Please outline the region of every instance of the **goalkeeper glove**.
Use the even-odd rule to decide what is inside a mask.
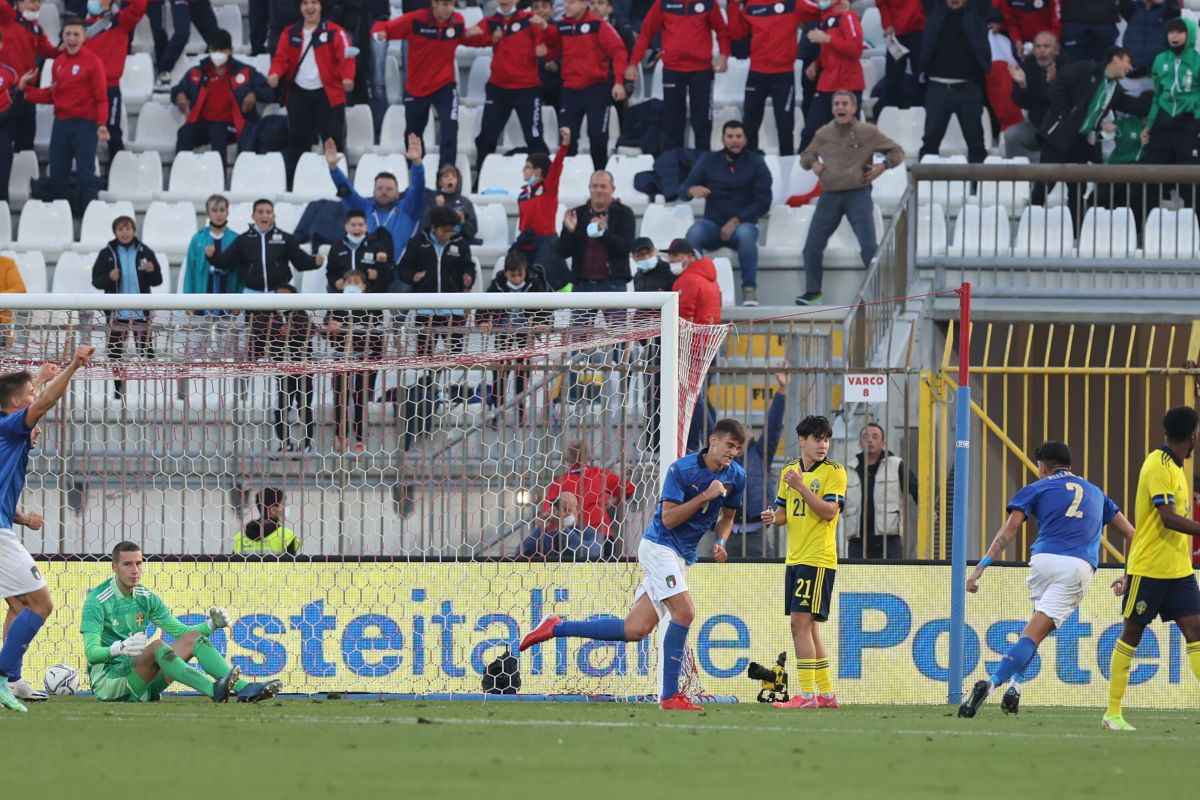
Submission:
[[[208,624],[210,631],[216,631],[217,629],[229,627],[231,623],[231,616],[228,610],[217,607],[213,607],[208,610],[209,619]]]
[[[114,658],[119,657],[137,658],[144,652],[147,646],[147,639],[144,633],[138,633],[128,638],[113,643],[110,648],[110,653]]]

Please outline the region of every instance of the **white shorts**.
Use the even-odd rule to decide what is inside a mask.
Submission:
[[[33,559],[21,541],[11,529],[0,528],[0,597],[6,598],[29,593],[46,587],[46,583]]]
[[[642,569],[644,578],[635,593],[634,603],[644,594],[649,596],[660,618],[669,616],[664,601],[673,596],[689,591],[686,581],[687,564],[681,556],[669,547],[643,539],[638,547],[638,562]]]
[[[1035,611],[1040,612],[1053,620],[1056,628],[1079,607],[1093,579],[1095,571],[1089,563],[1076,557],[1039,552],[1030,559],[1030,573],[1026,581]]]

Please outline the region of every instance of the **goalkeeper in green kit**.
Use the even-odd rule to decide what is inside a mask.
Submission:
[[[233,696],[240,702],[259,702],[274,697],[282,687],[279,680],[256,684],[239,678],[239,668],[232,668],[210,642],[207,635],[231,624],[230,613],[222,608],[209,608],[209,619],[197,625],[186,626],[173,616],[159,597],[140,583],[144,561],[139,544],[121,541],[112,552],[114,576],[90,591],[83,606],[81,625],[92,692],[99,701],[157,702],[171,681],[182,683],[220,703]],[[145,631],[150,622],[176,639],[171,646],[159,639],[148,643]],[[207,675],[186,663],[194,656]]]

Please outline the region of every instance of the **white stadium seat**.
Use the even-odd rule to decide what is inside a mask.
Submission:
[[[373,196],[375,176],[382,172],[389,172],[395,175],[400,191],[405,191],[409,185],[409,164],[405,155],[401,152],[392,154],[368,153],[360,159],[354,171],[353,182],[354,189],[360,195],[367,198]]]
[[[745,92],[745,85],[748,77],[749,69],[748,59],[729,58],[727,72],[715,74],[714,84],[714,106],[732,105],[740,108],[744,102]]]
[[[160,154],[156,151],[149,151],[138,153],[128,150],[122,150],[116,154],[110,166],[108,177],[108,190],[100,192],[100,199],[112,201],[131,201],[135,208],[144,209],[154,197],[163,192],[163,169]]]
[[[146,52],[136,52],[128,55],[120,83],[123,104],[135,111],[141,108],[152,96],[155,76],[154,69],[150,54]]]
[[[902,163],[898,166],[887,170],[872,183],[872,200],[880,206],[885,216],[890,217],[899,212],[899,205],[908,185],[907,165]]]
[[[877,126],[905,150],[907,160],[917,160],[922,143],[925,119],[925,111],[923,107],[914,107],[907,110],[889,106],[880,113]]]
[[[471,106],[484,106],[486,99],[486,84],[490,78],[490,72],[492,60],[492,54],[482,54],[475,57],[471,64],[466,85],[466,90],[461,99],[461,104]]]
[[[23,203],[30,197],[30,181],[39,177],[38,157],[35,151],[26,150],[15,153],[9,180],[9,199],[15,203]]]
[[[137,120],[135,135],[126,142],[130,149],[137,151],[157,150],[162,156],[165,163],[170,163],[175,154],[177,133],[185,120],[183,114],[172,104],[148,102],[141,107]]]
[[[1200,231],[1194,211],[1185,207],[1177,211],[1165,210],[1156,208],[1151,211],[1146,221],[1144,233],[1145,241],[1144,254],[1146,258],[1195,259],[1200,243]]]
[[[215,16],[219,27],[229,32],[235,52],[240,52],[248,49],[245,44],[246,40],[241,9],[238,5],[226,5],[214,8]]]
[[[346,106],[346,116],[347,138],[346,144],[347,154],[351,162],[356,163],[367,153],[371,152],[374,147],[374,125],[370,107],[366,104]]]
[[[1073,221],[1070,209],[1064,206],[1046,209],[1038,206],[1029,206],[1021,216],[1013,249],[1014,257],[1048,257],[1053,258],[1072,257],[1074,248],[1074,234]]]
[[[803,207],[791,207],[784,205],[776,205],[771,208],[768,217],[765,245],[760,248],[760,257],[783,258],[794,257],[798,262],[807,234],[807,229],[811,216],[811,211],[805,212]]]
[[[716,257],[712,259],[716,269],[718,286],[721,294],[721,308],[736,306],[735,285],[734,273],[731,261],[728,257]]]
[[[73,240],[73,224],[70,206],[67,200],[44,201],[28,200],[23,207],[19,223],[17,242],[20,249],[41,249],[48,255],[56,255],[64,249],[70,246]]]
[[[79,240],[72,248],[78,252],[97,251],[104,248],[106,244],[115,237],[112,227],[113,220],[120,216],[134,217],[134,209],[132,203],[128,201],[107,202],[100,200],[89,202],[83,216]]]
[[[185,201],[201,204],[213,193],[225,193],[225,169],[218,153],[210,151],[201,153],[184,151],[178,154],[171,167],[168,190],[158,195],[158,199],[170,202],[180,202]]]
[[[919,206],[917,217],[917,256],[945,255],[947,249],[947,229],[945,212],[939,204]]]
[[[949,250],[949,255],[956,257],[991,257],[1005,255],[1009,252],[1011,235],[1009,209],[1001,205],[981,206],[969,204],[963,206],[955,221],[953,242]],[[933,208],[944,209],[940,204],[934,204]]]
[[[405,109],[400,105],[391,105],[385,113],[380,132],[379,143],[375,148],[375,152],[383,154],[403,153],[407,151],[407,144],[405,135],[406,125]]]
[[[939,155],[966,155],[968,151],[966,142],[958,120],[957,116],[952,116],[945,135],[939,148]],[[982,113],[983,141],[984,147],[990,149],[993,141],[990,115],[986,107]]]
[[[508,216],[502,204],[493,203],[480,205],[476,207],[478,226],[478,237],[482,242],[482,247],[506,249],[511,243],[512,239],[508,222]]]
[[[1079,240],[1078,254],[1082,258],[1125,258],[1135,255],[1137,250],[1137,232],[1133,213],[1130,208],[1120,207],[1115,209],[1099,208],[1089,208],[1084,217]]]
[[[174,256],[178,260],[185,254],[191,239],[197,230],[197,219],[195,207],[189,200],[174,203],[158,201],[151,204],[145,215],[142,228],[142,240],[159,254],[168,253]],[[236,227],[234,232],[241,232]]]
[[[293,178],[293,190],[285,195],[289,203],[305,203],[317,200],[337,200],[336,188],[330,175],[330,171],[323,154],[309,152],[302,154],[297,164]],[[339,166],[343,173],[348,173],[348,166],[344,155],[339,155]]]
[[[17,265],[19,273],[25,286],[26,293],[35,294],[45,293],[48,287],[47,280],[47,272],[44,255],[38,250],[19,252],[4,250],[0,254],[12,258]]]
[[[526,159],[524,155],[503,156],[495,153],[488,156],[481,168],[479,178],[479,194],[496,194],[498,199],[508,195],[515,199],[523,182],[523,171]]]
[[[641,222],[639,235],[651,238],[660,250],[665,252],[672,239],[685,237],[687,231],[695,221],[694,213],[690,205],[681,203],[673,206],[649,205]]]
[[[92,284],[92,271],[98,253],[94,252],[84,253],[64,252],[58,260],[55,266],[52,289],[53,294],[103,294],[102,290],[95,288]]]
[[[9,246],[12,242],[11,213],[8,201],[0,201],[0,245],[5,246]]]
[[[238,155],[233,167],[228,194],[231,201],[262,199],[275,199],[282,196],[286,190],[286,168],[282,154],[277,152],[264,154],[244,152]]]

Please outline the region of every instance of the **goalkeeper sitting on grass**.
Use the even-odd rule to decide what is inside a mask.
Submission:
[[[281,687],[281,682],[253,683],[239,679],[239,670],[230,666],[207,638],[211,632],[230,625],[230,612],[219,608],[209,608],[209,619],[197,625],[187,626],[174,617],[158,596],[140,584],[144,563],[140,545],[128,541],[117,544],[113,551],[113,576],[89,592],[83,607],[81,625],[92,691],[97,699],[103,701],[150,702],[159,700],[163,691],[173,681],[185,684],[217,702],[226,702],[232,693],[239,702],[258,702],[275,696]],[[160,639],[147,643],[146,628],[151,622],[176,639],[170,646]],[[193,655],[208,675],[194,669],[186,663]]]

